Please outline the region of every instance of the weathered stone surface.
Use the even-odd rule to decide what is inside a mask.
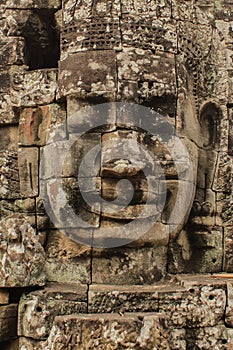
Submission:
[[[113,49],[117,50],[121,49],[121,39],[120,22],[118,17],[114,18],[107,16],[109,17],[95,17],[90,19],[88,18],[79,18],[78,21],[69,24],[62,28],[62,34],[61,43],[62,51],[61,60],[65,59],[69,55],[73,53],[94,50],[109,50]]]
[[[63,0],[64,12],[64,23],[67,24],[71,23],[75,20],[79,20],[83,18],[93,17],[92,16],[101,18],[105,16],[110,16],[111,18],[116,16],[120,14],[120,8],[121,4],[119,0],[115,0],[96,2],[92,0],[90,1],[79,1],[74,3],[72,0]]]
[[[3,124],[14,124],[18,122],[19,118],[18,114],[13,109],[11,105],[11,98],[9,93],[1,93],[0,96],[0,123]]]
[[[233,349],[232,293],[231,274],[220,273],[211,277],[200,273],[233,271],[232,139],[233,68],[233,16],[231,0],[192,0],[188,1],[168,0],[50,0],[0,0],[0,55],[0,218],[2,293],[7,289],[7,295],[0,294],[0,303],[18,302],[23,288],[30,288],[20,300],[19,346],[9,338],[0,339],[0,348],[4,350],[75,349],[114,349],[118,348],[141,349]],[[42,269],[45,261],[47,281],[58,281],[66,284],[35,291],[36,286],[46,282]],[[116,187],[121,179],[129,179],[135,191],[131,201],[123,208],[128,195],[128,186]],[[5,320],[0,319],[0,330],[10,326],[16,338],[15,327],[8,322],[7,305],[3,312]],[[155,164],[148,152],[156,156],[161,172],[155,176],[150,173]],[[68,290],[71,281],[78,292],[81,283],[90,285],[87,290],[83,286],[81,296]],[[139,221],[135,220],[147,204],[151,215]],[[157,312],[166,312],[169,330],[165,332],[165,326]],[[88,152],[97,146],[103,147],[94,158]],[[124,153],[123,141],[130,142],[131,148]],[[93,312],[98,314],[81,317],[80,312]],[[151,116],[152,135],[147,133]],[[137,104],[150,108],[140,112]],[[44,156],[46,163],[39,168],[39,162]],[[179,276],[180,272],[199,274]],[[113,101],[132,102],[119,105]],[[148,177],[141,174],[146,168]],[[177,147],[177,136],[182,143]],[[84,157],[83,167],[80,172],[80,165]],[[42,245],[47,249],[45,258]],[[134,222],[129,231],[126,226]],[[150,219],[153,225],[147,230]],[[43,180],[39,189],[38,179]],[[140,316],[133,314],[140,311]]]
[[[116,220],[109,218],[108,214],[106,219],[102,213],[102,216],[100,228],[94,229],[93,234],[93,246],[101,248],[106,247],[112,248],[113,247],[119,247],[127,244],[127,247],[133,248],[152,247],[160,247],[162,253],[162,246],[164,249],[164,254],[167,249],[169,241],[170,231],[170,227],[160,222],[156,216],[148,218],[142,219],[137,219],[133,222],[129,220]],[[127,212],[124,214],[128,214]]]
[[[232,252],[233,242],[232,237],[233,227],[231,226],[227,226],[224,228],[225,242],[225,253],[224,270],[231,272],[233,271],[233,257]]]
[[[0,181],[1,185],[0,190],[0,195],[1,199],[14,199],[21,198],[20,191],[19,179],[18,162],[18,155],[16,151],[12,150],[5,150],[1,151],[0,152],[0,169],[1,174]]]
[[[5,305],[9,303],[9,292],[6,290],[1,290],[0,293],[0,305]]]
[[[22,107],[33,107],[39,105],[48,104],[54,102],[55,98],[55,93],[57,86],[57,69],[46,69],[42,70],[28,71],[28,72],[18,68],[13,68],[11,74],[11,102],[13,106]]]
[[[49,232],[45,249],[46,253],[45,271],[48,281],[66,283],[90,283],[91,258],[90,255],[91,250],[89,246],[85,246],[80,243],[86,240],[91,242],[92,232],[87,230],[73,230],[69,229],[67,233],[57,230]],[[69,234],[71,238],[67,237]]]
[[[33,197],[38,195],[39,178],[38,169],[38,164],[39,158],[38,149],[34,147],[29,147],[31,148],[19,148],[18,153],[19,174],[20,180],[20,194],[24,197]]]
[[[157,177],[147,177],[133,176],[128,178],[133,187],[134,191],[133,197],[130,203],[133,204],[140,204],[149,202],[150,203],[156,202],[156,199],[158,199],[160,193],[159,182]],[[107,177],[102,177],[102,198],[106,200],[116,200],[118,197],[119,204],[123,204],[127,197],[127,192],[125,193],[117,188],[117,185],[120,179],[121,178]],[[106,166],[104,170],[109,176],[114,175],[116,176],[121,172],[120,165],[122,165],[122,170],[124,170],[124,163],[120,164],[118,161],[118,169],[111,168]],[[125,170],[126,172],[130,171],[130,163],[128,167],[125,162]],[[152,186],[148,190],[148,179]],[[124,173],[122,173],[122,177],[124,177]],[[119,168],[119,173],[117,171]]]
[[[45,348],[46,350],[53,349],[62,349],[66,346],[72,345],[84,350],[85,348],[94,349],[114,349],[127,346],[128,349],[141,349],[145,348],[150,349],[154,348],[165,349],[170,349],[169,344],[169,339],[164,322],[164,316],[156,313],[148,314],[137,314],[134,313],[121,316],[117,314],[113,314],[105,315],[101,314],[97,315],[87,315],[56,317],[54,325]],[[73,337],[69,336],[73,333]]]
[[[23,51],[25,43],[24,42],[24,38],[16,37],[15,38],[11,37],[5,38],[7,37],[0,37],[1,52],[0,67],[4,67],[8,65],[20,65],[25,64],[24,54]]]
[[[156,87],[154,86],[154,96],[162,95],[162,93],[159,93],[159,85],[164,86],[164,93],[169,94],[175,94],[176,90],[175,75],[175,58],[173,54],[163,53],[159,52],[153,55],[150,51],[146,51],[138,49],[134,49],[124,48],[123,51],[117,54],[118,71],[118,75],[120,80],[140,80],[141,84],[150,82],[150,86],[154,82],[156,82],[158,86],[157,94],[155,93]],[[145,92],[143,97],[150,98],[153,94],[149,95],[149,90],[147,96]],[[159,66],[161,66],[161,70],[155,69]]]
[[[179,235],[177,240],[171,240],[169,247],[169,261],[168,268],[170,273],[196,273],[201,271],[202,273],[215,272],[220,272],[222,268],[222,263],[223,249],[222,245],[223,235],[222,230],[218,227],[214,227],[208,224],[212,223],[212,218],[204,217],[195,225],[200,227],[195,229],[190,232],[182,231]]]
[[[89,313],[104,313],[113,312],[117,313],[132,312],[158,312],[159,303],[158,298],[158,294],[159,286],[144,286],[138,285],[133,287],[130,285],[119,286],[109,285],[95,285],[91,285],[89,290],[88,297]]]
[[[225,316],[225,322],[228,326],[232,327],[233,323],[233,304],[232,306],[233,300],[233,290],[231,282],[227,283],[227,304]]]
[[[8,341],[13,339],[17,337],[17,315],[18,305],[16,304],[11,304],[4,306],[0,306],[0,342]]]
[[[1,260],[0,283],[1,287],[23,287],[28,286],[43,285],[45,282],[44,268],[45,256],[44,251],[35,234],[35,230],[30,226],[22,215],[18,214],[14,214],[5,218],[0,221],[1,247]]]
[[[44,204],[51,221],[56,228],[65,228],[69,229],[76,228],[85,228],[90,229],[99,227],[100,217],[100,204],[98,198],[98,194],[100,187],[98,184],[98,178],[96,182],[91,179],[84,180],[83,191],[80,190],[80,185],[76,178],[58,178],[41,182],[41,192],[40,194],[44,201]],[[90,185],[92,189],[96,185],[97,190],[96,194],[93,190],[89,190]],[[84,195],[89,196],[85,199]],[[84,189],[86,185],[88,189]]]
[[[59,71],[59,96],[66,96],[70,94],[78,94],[80,98],[91,96],[89,97],[98,96],[105,96],[106,93],[110,93],[114,96],[116,89],[116,54],[111,50],[103,53],[102,51],[96,51],[84,53],[78,53],[71,55],[66,59],[60,62]]]
[[[72,134],[80,134],[84,132],[88,132],[95,128],[97,132],[110,131],[116,129],[117,106],[115,102],[112,102],[112,98],[102,98],[100,97],[86,100],[84,99],[80,99],[76,94],[67,96],[67,116],[68,132]]]
[[[0,32],[3,38],[4,36],[6,41],[9,38],[11,43],[12,39],[18,39],[14,37],[16,37],[20,36],[22,39],[23,35],[23,28],[28,20],[29,16],[33,13],[29,10],[25,10],[11,9],[7,8],[3,10],[2,9],[0,21],[1,25],[1,26]],[[1,7],[3,8],[3,6],[1,3]]]
[[[100,166],[100,154],[101,134],[97,133],[90,133],[92,134],[76,135],[71,135],[69,141],[59,142],[54,142],[44,147],[42,152],[43,162],[41,166],[41,173],[40,175],[42,179],[48,179],[59,175],[60,171],[60,177],[73,177],[78,176],[82,178],[86,178],[96,177],[98,174]],[[93,153],[88,153],[96,146],[97,151]],[[51,162],[51,156],[55,160]],[[83,169],[79,169],[81,164]]]
[[[59,0],[52,0],[54,1],[48,0],[28,0],[30,1],[21,0],[16,2],[15,0],[8,0],[5,2],[5,6],[8,8],[16,9],[21,8],[25,9],[26,8],[37,8],[42,9],[55,8],[55,9],[60,7],[61,3],[61,1]]]
[[[20,199],[8,201],[9,200],[4,200],[0,201],[0,218],[2,219],[15,213],[18,213],[23,214],[27,221],[32,227],[36,227],[36,219],[35,215],[36,209],[35,204],[35,200],[31,198],[26,198],[28,199]]]
[[[17,126],[2,126],[0,129],[0,143],[1,151],[6,150],[12,150],[17,151],[18,147],[18,130]]]
[[[99,133],[91,133],[89,134],[84,134],[79,137],[75,135],[70,135],[70,147],[66,155],[63,166],[62,176],[67,177],[77,176],[80,178],[93,178],[97,177],[99,173],[100,163],[100,156],[101,134]],[[97,148],[97,150],[92,157],[91,150]],[[81,164],[82,166],[81,170],[80,168]]]
[[[213,326],[217,325],[221,320],[225,311],[226,299],[225,288],[211,287],[204,286],[200,287],[193,287],[183,293],[174,291],[166,291],[159,293],[159,311],[169,313],[171,318],[168,321],[169,325],[176,328],[181,328],[183,327],[192,328],[196,326],[200,327]]]
[[[92,285],[89,291],[89,302],[90,312],[100,313],[117,312],[149,312],[147,311],[166,313],[168,321],[169,328],[188,328],[216,326],[220,323],[225,311],[226,303],[226,294],[225,290],[226,282],[219,283],[217,280],[202,279],[199,283],[189,276],[185,286],[181,286],[167,283],[155,286],[137,286],[137,291],[129,285],[123,286]]]
[[[177,52],[177,37],[176,26],[175,22],[171,22],[166,20],[165,18],[156,20],[153,16],[132,16],[131,14],[127,15],[124,14],[121,18],[122,42],[123,46],[129,47],[132,46],[141,49],[145,50],[149,49],[161,51],[166,52]]]
[[[1,93],[8,92],[10,87],[10,76],[8,72],[9,71],[0,70],[0,76],[1,82],[0,91]]]
[[[212,327],[208,327],[189,329],[175,329],[171,331],[170,336],[170,341],[172,349],[179,350],[184,350],[190,348],[196,347],[200,349],[209,349],[213,347],[219,350],[222,349],[231,349],[232,345],[232,339],[231,330],[223,325]]]
[[[206,349],[206,350],[214,347],[217,350],[227,349],[231,349],[232,342],[230,340],[228,334],[228,329],[223,325],[218,325],[220,326],[212,327],[198,328],[187,331],[186,335],[187,339],[187,345],[191,348],[195,346],[200,349]]]
[[[174,55],[168,53],[160,52],[156,53],[156,55],[151,55],[150,51],[146,52],[148,53],[145,58],[145,50],[140,49],[132,49],[126,48],[117,55],[118,74],[119,78],[119,84],[123,84],[118,95],[118,99],[122,99],[133,100],[138,98],[143,101],[152,99],[159,96],[159,97],[168,95],[171,96],[176,94],[175,69],[175,64]],[[134,93],[134,88],[131,87],[132,82],[136,82],[136,88]],[[161,67],[161,69],[156,69],[157,67]]]
[[[16,350],[20,349],[21,350],[25,349],[28,350],[43,350],[45,347],[45,341],[36,340],[29,338],[23,337],[19,337],[19,344]],[[13,348],[12,350],[14,350]]]
[[[224,152],[221,152],[219,155],[217,164],[216,165],[216,176],[213,183],[213,190],[219,192],[226,192],[230,193],[231,191],[231,183],[230,183],[232,176],[232,172],[231,168],[232,162],[231,158]]]
[[[123,0],[122,3],[122,13],[129,13],[135,15],[137,15],[152,14],[157,17],[166,17],[170,18],[171,14],[171,8],[172,10],[171,3],[168,1],[159,2],[155,1],[150,1],[148,2],[144,0]]]
[[[42,340],[47,338],[52,328],[54,318],[59,315],[66,315],[80,313],[86,313],[87,309],[86,296],[87,287],[83,285],[63,285],[55,284],[42,290],[29,293],[22,296],[20,300],[19,307],[18,330],[18,335],[31,338],[33,339]]]
[[[19,341],[20,340],[16,339],[15,340],[7,342],[1,343],[1,346],[2,350],[18,350],[19,348]]]
[[[53,142],[60,140],[65,139],[66,135],[66,112],[57,104],[50,104],[52,105],[42,106],[38,108],[28,108],[24,109],[20,115],[19,126],[19,144],[23,146],[30,146],[35,145],[40,146],[44,146],[49,140],[51,137]],[[53,138],[53,133],[55,134]]]
[[[184,329],[174,329],[170,331],[170,340],[171,348],[175,350],[186,350],[186,330]]]
[[[167,255],[167,248],[164,246],[157,246],[159,247],[143,248],[122,248],[107,250],[94,249],[92,263],[92,283],[125,284],[152,284],[162,279],[166,271]]]

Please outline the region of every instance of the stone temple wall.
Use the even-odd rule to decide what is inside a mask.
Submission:
[[[233,109],[233,0],[0,0],[0,259],[0,349],[18,350],[151,349],[233,349],[233,207],[232,203]],[[124,198],[118,202],[118,211],[104,212],[99,196],[109,203],[118,198],[117,184],[120,179],[129,179],[135,192],[128,206],[124,206]],[[145,207],[149,210],[131,229],[129,240],[125,227],[139,217]],[[163,175],[152,174],[153,163],[151,154],[156,157]],[[89,156],[96,147],[100,147],[92,168]],[[154,134],[147,131],[148,119],[152,119]],[[76,223],[76,217],[82,218],[83,225]],[[93,198],[88,205],[85,196]],[[131,147],[124,151],[126,141]],[[153,223],[147,230],[148,221]]]

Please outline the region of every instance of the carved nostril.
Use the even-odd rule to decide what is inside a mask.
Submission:
[[[201,212],[203,216],[210,216],[213,212],[213,205],[208,201],[204,202],[203,201],[201,208]]]
[[[199,216],[201,212],[201,205],[199,201],[195,200],[193,204],[192,211],[193,216]]]

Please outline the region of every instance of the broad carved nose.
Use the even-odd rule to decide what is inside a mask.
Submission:
[[[119,178],[130,177],[134,176],[139,175],[142,170],[142,168],[141,164],[137,164],[132,161],[122,158],[121,158],[113,160],[106,163],[102,164],[101,169],[101,176],[106,177],[114,177]]]

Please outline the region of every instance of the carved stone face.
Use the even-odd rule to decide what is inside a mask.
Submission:
[[[80,132],[85,124],[89,132],[78,141],[73,142],[63,167],[63,187],[67,193],[68,203],[76,207],[76,211],[92,225],[92,242],[98,246],[104,245],[105,237],[98,233],[98,228],[106,228],[110,232],[113,227],[122,227],[132,220],[140,214],[148,196],[148,184],[143,173],[144,168],[150,166],[150,162],[143,163],[144,155],[135,145],[140,145],[159,159],[164,178],[160,183],[165,183],[164,189],[157,188],[158,180],[153,178],[152,197],[158,205],[166,186],[165,205],[160,209],[158,221],[149,234],[133,243],[129,247],[159,247],[161,256],[165,257],[169,248],[170,259],[168,268],[170,272],[209,271],[219,271],[222,253],[222,224],[220,218],[221,210],[218,199],[225,190],[226,182],[219,186],[218,181],[222,167],[226,169],[228,160],[226,139],[224,135],[224,127],[227,131],[226,97],[228,93],[228,82],[220,63],[223,58],[215,54],[222,43],[218,30],[213,31],[211,23],[203,27],[188,21],[176,21],[176,5],[172,17],[170,1],[146,3],[123,0],[120,7],[118,1],[76,2],[75,7],[71,1],[64,1],[64,25],[62,33],[62,48],[58,79],[59,85],[57,93],[58,98],[67,98],[67,120],[69,139],[75,139],[75,133]],[[168,146],[172,144],[173,136],[165,141],[159,139],[163,130],[163,124],[156,135],[151,135],[143,129],[144,115],[141,116],[142,126],[134,127],[134,113],[120,111],[113,105],[115,101],[136,104],[147,107],[163,116],[177,131],[190,156],[189,161],[180,154],[184,164],[183,177],[177,177],[177,169]],[[80,187],[90,184],[96,187],[103,200],[110,202],[118,199],[117,184],[121,178],[129,179],[135,191],[129,206],[115,213],[103,212],[98,205],[87,206],[80,193]],[[76,178],[81,160],[91,149],[99,144],[101,151],[96,160],[96,174]],[[95,105],[112,102],[113,107],[109,107],[108,115],[105,119],[107,126],[100,128],[95,127],[101,119],[95,112]],[[126,157],[121,150],[120,140],[136,142]],[[74,123],[72,117],[85,107],[90,109],[90,117],[80,116]],[[127,191],[122,187],[121,191],[122,199]],[[195,176],[190,180],[189,167]],[[216,245],[211,241],[210,234],[215,237]],[[203,260],[205,265],[202,271]]]
[[[65,2],[65,18],[66,24],[62,37],[63,47],[59,78],[59,95],[67,95],[68,131],[74,129],[71,119],[84,106],[95,109],[95,104],[114,101],[124,101],[143,105],[160,114],[165,120],[171,123],[170,129],[176,124],[177,90],[175,53],[177,36],[176,31],[169,19],[170,13],[166,11],[166,27],[156,16],[159,5],[148,8],[146,15],[139,17],[132,15],[142,6],[132,6],[126,1],[121,9],[118,3],[114,0],[109,9],[109,3],[103,2],[90,6],[85,2],[80,2],[73,11],[69,11],[69,2]],[[111,110],[107,121],[109,125],[104,129],[95,131],[93,138],[102,143],[102,149],[99,164],[98,181],[102,198],[110,203],[118,198],[117,187],[118,181],[123,178],[130,179],[135,191],[129,206],[116,213],[102,212],[101,217],[97,214],[101,211],[89,207],[91,217],[95,227],[112,227],[122,225],[126,222],[135,219],[143,209],[148,198],[148,185],[143,170],[151,165],[141,150],[137,149],[138,145],[150,152],[162,163],[163,180],[159,180],[152,176],[152,195],[160,208],[160,226],[165,226],[168,232],[173,231],[168,225],[183,225],[187,220],[190,210],[189,197],[193,198],[193,184],[188,192],[187,177],[184,176],[183,186],[179,186],[177,170],[169,150],[168,143],[172,144],[172,130],[167,141],[160,140],[164,131],[162,122],[158,127],[155,135],[151,135],[142,128],[146,122],[142,115],[141,129],[135,126],[135,116],[132,111],[124,113],[119,111]],[[176,208],[177,194],[180,187],[184,187],[182,197],[187,192],[187,198],[182,207]],[[127,140],[135,143],[127,155],[123,154],[119,140]],[[196,151],[195,146],[185,139],[186,146]],[[192,165],[196,173],[196,160],[195,155],[192,160]],[[151,241],[157,241],[159,234],[154,233]],[[80,17],[79,24],[74,25],[76,16]],[[109,10],[113,18],[105,16]],[[118,140],[117,145],[110,145],[114,140]],[[164,196],[164,189],[167,185],[167,195]],[[76,201],[72,195],[69,202]],[[92,126],[92,122],[90,117],[89,130]],[[191,105],[191,114],[195,113]],[[93,112],[93,119],[98,117]],[[112,159],[112,152],[116,154]],[[66,172],[66,177],[71,174]]]

